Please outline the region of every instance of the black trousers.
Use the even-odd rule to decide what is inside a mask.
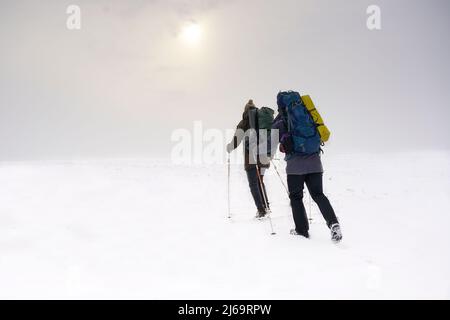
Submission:
[[[299,175],[288,175],[287,179],[288,183],[289,194],[296,230],[298,233],[306,233],[309,229],[309,225],[308,220],[303,202],[303,194],[304,184],[306,184],[312,198],[317,204],[329,228],[333,224],[338,222],[336,215],[328,199],[323,192],[323,185],[322,181],[323,175],[322,173],[311,173],[313,174]]]
[[[262,210],[262,209],[266,208],[266,206],[263,197],[263,192],[265,196],[266,195],[265,186],[263,180],[264,175],[261,175],[262,187],[263,189],[260,188],[260,184],[258,178],[256,165],[246,168],[246,172],[250,190],[256,206],[258,210]],[[268,199],[266,199],[267,201],[268,203]]]

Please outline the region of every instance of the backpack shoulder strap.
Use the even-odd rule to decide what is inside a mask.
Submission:
[[[255,107],[254,109],[250,109],[248,112],[249,124],[250,129],[257,129],[257,110]]]
[[[291,120],[290,118],[289,113],[286,109],[286,116],[287,128],[288,132],[291,132]]]

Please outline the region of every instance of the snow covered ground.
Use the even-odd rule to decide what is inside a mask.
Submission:
[[[231,183],[231,204],[233,219],[226,219],[226,165],[175,166],[166,161],[142,159],[53,162],[0,162],[0,298],[137,298],[160,299],[252,299],[373,298],[378,299],[403,298],[450,299],[450,154],[445,152],[424,152],[392,155],[361,154],[355,155],[324,155],[325,189],[341,220],[345,240],[339,246],[331,243],[329,233],[316,207],[311,205],[313,221],[310,241],[289,235],[292,219],[286,193],[272,168],[267,175],[267,188],[272,203],[274,228],[278,235],[270,235],[269,221],[253,221],[254,210],[241,165],[232,166]],[[306,195],[306,206],[309,211],[309,199]]]

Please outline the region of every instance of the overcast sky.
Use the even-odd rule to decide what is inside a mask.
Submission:
[[[235,128],[248,98],[253,98],[257,105],[275,107],[278,90],[294,89],[312,96],[334,135],[330,147],[335,151],[381,151],[449,148],[450,19],[450,2],[446,0],[383,1],[287,0],[267,1],[244,0],[216,1],[70,0],[0,0],[0,160],[101,156],[168,155],[171,147],[170,136],[174,128],[192,128],[193,120],[203,120],[205,128]],[[369,31],[366,26],[366,9],[371,3],[381,6],[382,31]],[[66,9],[71,3],[81,7],[81,30],[69,31],[66,27]],[[190,45],[180,38],[180,33],[188,23],[195,23],[202,32],[197,45]]]

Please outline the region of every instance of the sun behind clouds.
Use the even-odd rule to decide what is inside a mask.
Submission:
[[[197,23],[193,22],[190,22],[184,26],[181,32],[181,39],[182,39],[184,43],[191,47],[196,47],[200,44],[202,37],[202,30],[201,26]]]

